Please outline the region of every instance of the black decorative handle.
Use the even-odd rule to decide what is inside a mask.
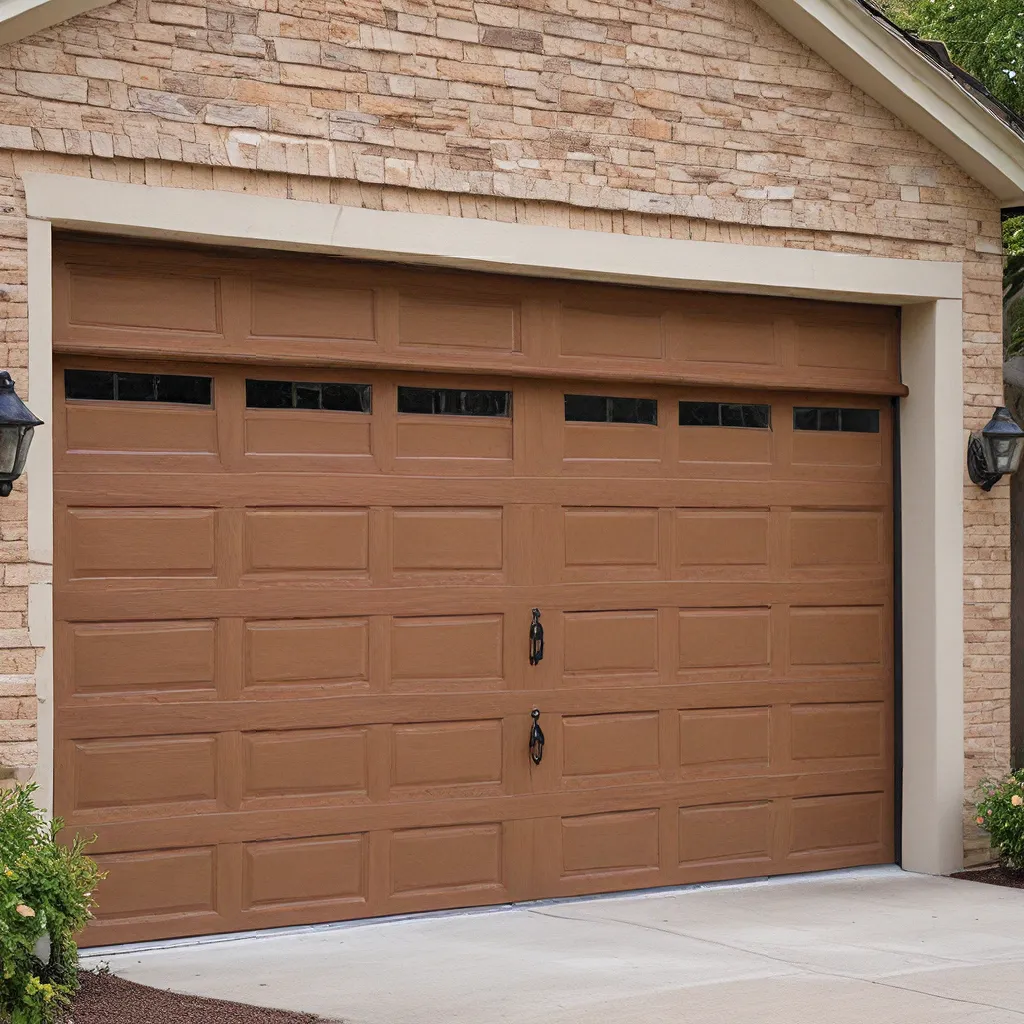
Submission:
[[[545,739],[544,734],[539,724],[540,710],[535,708],[531,713],[533,724],[530,734],[530,739],[529,746],[531,758],[535,765],[539,765],[542,761]]]
[[[532,622],[529,631],[529,641],[530,645],[529,656],[529,664],[535,667],[544,657],[544,631],[540,621],[540,610],[535,608],[532,611]]]

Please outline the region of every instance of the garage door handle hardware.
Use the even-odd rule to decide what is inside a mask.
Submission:
[[[530,666],[536,666],[544,657],[544,631],[540,621],[540,610],[535,607],[532,611],[532,622],[529,631],[530,650],[529,657]]]
[[[531,758],[535,765],[539,765],[542,761],[545,739],[544,734],[539,724],[540,710],[535,708],[531,713],[533,724],[530,734],[530,741],[529,746]]]

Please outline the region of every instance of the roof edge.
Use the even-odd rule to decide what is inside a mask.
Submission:
[[[905,37],[898,29],[891,28],[857,0],[754,0],[771,18],[831,64],[835,69],[953,159],[966,172],[993,193],[1003,207],[1024,205],[1024,138],[987,103]]]
[[[94,9],[110,4],[114,0],[0,0],[0,44],[12,43]]]

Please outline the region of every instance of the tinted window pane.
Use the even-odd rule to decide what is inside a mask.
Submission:
[[[65,394],[66,399],[89,400],[115,400],[115,388],[114,373],[109,371],[89,370],[64,370]]]
[[[370,385],[362,385],[324,383],[322,387],[322,408],[328,410],[362,412],[370,413]]]
[[[880,421],[878,410],[815,407],[794,408],[794,430],[809,430],[878,433]]]
[[[116,373],[116,396],[119,401],[156,401],[156,375],[128,373]]]
[[[157,401],[182,404],[195,404],[210,405],[212,400],[212,378],[206,377],[164,374],[156,376],[156,389]]]
[[[715,403],[687,402],[680,401],[679,406],[679,425],[691,426],[719,425],[719,405]]]
[[[857,409],[844,409],[841,413],[841,430],[848,432],[860,432],[875,433],[879,432],[879,410]]]
[[[249,408],[291,409],[371,412],[371,386],[363,384],[345,384],[330,382],[301,382],[246,379],[246,403]]]
[[[82,399],[210,405],[212,401],[212,378],[186,375],[135,373],[83,370],[65,370],[65,397],[70,400]]]
[[[509,417],[511,406],[511,393],[506,391],[416,388],[400,386],[398,390],[398,413]]]
[[[685,426],[716,426],[758,428],[770,428],[770,406],[723,403],[681,402],[679,404],[679,424]]]
[[[565,420],[571,422],[631,423],[649,425],[657,425],[657,401],[652,399],[566,394],[564,398]]]

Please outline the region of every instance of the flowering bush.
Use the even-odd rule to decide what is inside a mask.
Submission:
[[[12,1024],[49,1024],[57,1019],[69,1005],[77,984],[77,949],[74,938],[91,917],[92,893],[102,874],[84,852],[87,842],[77,836],[69,846],[55,842],[63,824],[59,819],[49,823],[32,802],[33,786],[0,792],[0,1021]]]
[[[991,836],[993,844],[999,851],[1001,861],[1009,868],[1024,870],[1024,768],[998,781],[987,780],[981,784],[979,791],[980,799],[977,806],[977,823]]]

